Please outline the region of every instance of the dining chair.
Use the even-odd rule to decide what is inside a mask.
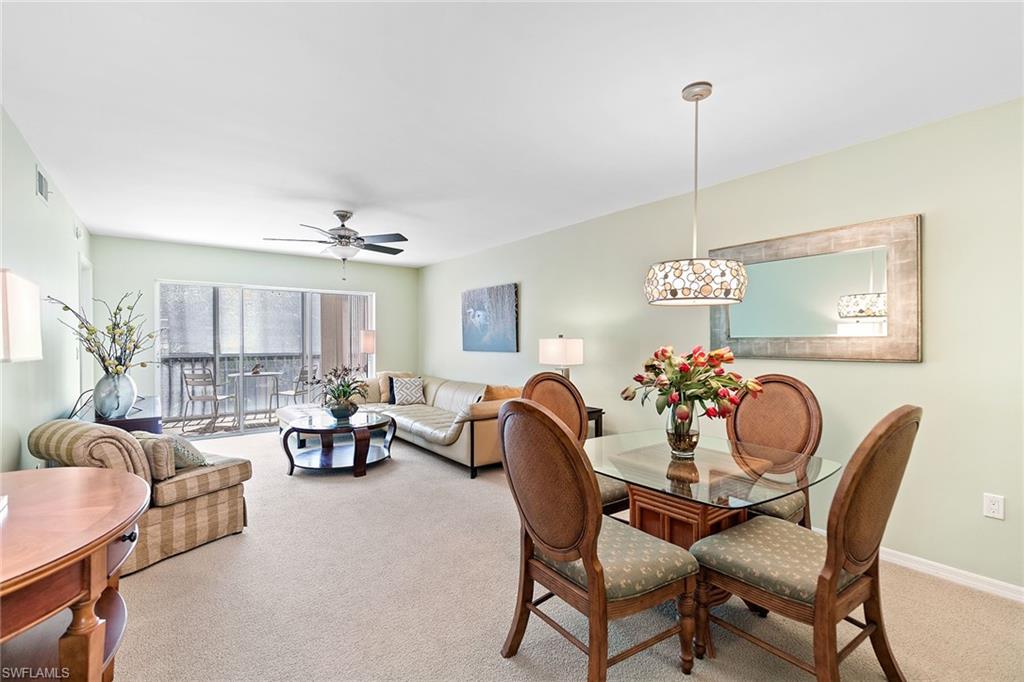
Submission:
[[[867,637],[888,680],[904,680],[886,636],[882,612],[879,578],[879,547],[919,429],[923,409],[906,404],[885,416],[870,432],[851,457],[831,504],[825,537],[812,530],[769,516],[760,516],[694,543],[690,550],[701,564],[698,599],[696,655],[703,657],[709,620],[827,682],[839,681],[839,664]],[[782,650],[708,612],[708,587],[716,586],[739,597],[813,627],[813,665]],[[860,628],[860,632],[838,652],[836,625],[843,620]],[[849,615],[862,604],[863,622]]]
[[[521,519],[519,585],[513,622],[500,654],[507,659],[517,654],[531,613],[535,614],[588,656],[588,681],[595,682],[606,680],[607,668],[675,634],[680,638],[682,672],[689,674],[693,665],[694,608],[697,562],[687,550],[621,523],[604,524],[595,474],[576,437],[553,412],[532,400],[514,399],[503,404],[498,413],[504,471]],[[679,620],[669,629],[608,657],[608,621],[644,611],[669,600],[675,600]],[[588,645],[582,642],[538,607],[555,595],[589,619]],[[535,582],[550,590],[534,600]]]
[[[755,457],[772,459],[772,466],[757,476],[777,474],[795,473],[799,480],[804,473],[802,469],[808,458],[815,453],[820,442],[822,429],[822,415],[819,403],[808,386],[796,378],[781,374],[766,374],[755,378],[765,388],[758,396],[743,391],[733,413],[727,417],[726,424],[729,439],[741,458],[743,442],[771,449],[758,449]],[[811,529],[809,491],[806,486],[803,490],[752,507],[749,511],[798,523]],[[807,457],[793,457],[792,453],[799,453]],[[773,458],[772,451],[777,451],[777,456]]]
[[[574,384],[560,373],[550,372],[541,372],[531,377],[523,387],[522,398],[540,403],[546,407],[569,429],[581,446],[587,440],[589,428],[589,420],[585,404],[579,391]],[[604,514],[612,514],[629,508],[629,496],[626,483],[597,473],[597,480]]]
[[[189,408],[191,408],[192,418],[196,419],[196,404],[210,404],[212,408],[212,414],[208,423],[208,431],[214,431],[220,416],[220,405],[235,398],[235,394],[222,394],[217,391],[218,385],[211,368],[191,369],[187,370],[183,368],[181,373],[185,389],[185,403],[182,416],[182,433],[185,433],[189,417]]]

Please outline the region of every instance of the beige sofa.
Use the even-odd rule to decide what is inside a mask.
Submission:
[[[139,440],[127,432],[115,427],[73,420],[60,419],[44,423],[31,431],[28,440],[29,451],[36,457],[59,466],[91,466],[131,472],[144,479],[151,488],[151,505],[138,521],[137,544],[121,569],[121,576],[133,573],[161,560],[231,534],[240,533],[247,524],[243,482],[252,477],[250,460],[205,454],[209,465],[175,469],[171,447],[145,450]]]
[[[396,421],[396,437],[469,467],[470,478],[475,478],[479,467],[501,462],[497,428],[497,412],[503,400],[481,401],[487,385],[478,383],[454,381],[436,377],[423,376],[424,404],[394,405],[382,401],[380,387],[377,378],[369,379],[367,399],[358,401],[367,409],[385,413]],[[288,420],[288,408],[283,408],[277,412],[282,428]]]

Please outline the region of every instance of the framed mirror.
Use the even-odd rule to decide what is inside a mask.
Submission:
[[[708,257],[743,261],[750,282],[743,303],[710,308],[711,347],[730,346],[737,357],[894,362],[921,362],[921,318],[920,247],[921,215],[915,214],[711,250]]]

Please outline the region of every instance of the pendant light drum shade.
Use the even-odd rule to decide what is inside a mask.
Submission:
[[[742,302],[746,291],[748,280],[744,267],[740,261],[703,258],[667,261],[653,264],[648,271],[644,285],[647,302],[653,305],[680,306],[687,305],[729,304]]]

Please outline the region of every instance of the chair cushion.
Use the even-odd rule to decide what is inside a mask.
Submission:
[[[178,470],[175,476],[164,481],[156,482],[153,487],[152,497],[154,506],[166,506],[236,485],[251,478],[252,472],[250,460],[209,454],[205,456],[208,462],[208,466],[196,466]]]
[[[610,503],[628,499],[628,490],[625,483],[616,479],[600,474],[596,474],[602,505],[606,505]]]
[[[622,523],[611,521],[602,524],[597,544],[598,557],[604,569],[606,596],[609,601],[634,597],[657,589],[669,583],[697,573],[699,566],[695,558],[686,550]],[[569,562],[555,560],[537,551],[536,556],[540,561],[583,588],[587,587],[587,576],[581,559]]]
[[[705,538],[693,544],[690,551],[704,567],[781,597],[806,603],[814,603],[818,577],[824,565],[827,551],[827,539],[811,530],[784,520],[768,516],[758,516],[746,522]],[[840,575],[839,586],[840,591],[857,578],[844,572]]]
[[[806,504],[806,501],[803,492],[797,492],[783,497],[753,506],[749,509],[756,513],[786,520],[794,520],[794,516],[801,516]]]

